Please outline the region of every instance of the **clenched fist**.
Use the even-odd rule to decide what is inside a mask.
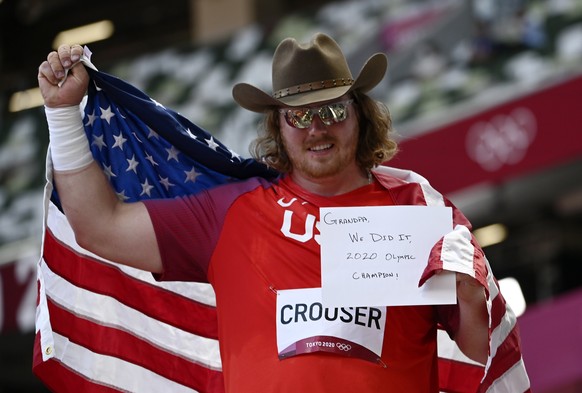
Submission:
[[[77,62],[81,59],[83,52],[83,48],[79,45],[61,45],[57,51],[53,51],[48,54],[46,61],[42,62],[39,68],[38,76],[39,86],[46,106],[54,108],[79,105],[87,89],[89,78],[88,74],[83,65]],[[67,69],[68,71],[67,77],[60,87],[59,84],[65,77]]]

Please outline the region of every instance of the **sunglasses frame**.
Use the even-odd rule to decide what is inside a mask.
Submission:
[[[322,123],[327,126],[340,123],[346,120],[348,116],[347,111],[348,106],[354,102],[354,98],[351,98],[346,100],[328,103],[317,107],[292,107],[279,109],[279,113],[283,114],[288,125],[297,129],[306,129],[310,127],[316,114],[318,115]],[[329,106],[342,105],[345,116],[341,120],[337,120],[333,117],[328,120],[324,120],[321,111],[327,108],[328,111],[335,115],[334,109]],[[304,119],[308,115],[309,123],[304,127],[298,127],[298,126],[292,117],[291,119],[289,115],[298,110],[302,110],[305,112]]]

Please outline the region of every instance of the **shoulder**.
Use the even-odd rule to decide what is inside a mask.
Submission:
[[[371,171],[377,180],[390,192],[393,199],[397,205],[414,205],[437,206],[451,207],[453,210],[453,217],[454,223],[464,225],[471,230],[471,224],[461,211],[445,196],[435,189],[426,178],[413,171],[385,166],[379,166]]]
[[[268,180],[264,178],[260,177],[252,177],[247,179],[241,180],[237,180],[210,188],[206,190],[206,193],[214,197],[217,195],[229,194],[234,195],[241,195],[246,193],[251,192],[257,189],[267,189],[273,186],[273,184],[277,182],[277,180]]]
[[[236,201],[243,197],[255,195],[262,195],[267,190],[273,187],[275,181],[269,180],[260,177],[253,177],[243,180],[235,180],[231,182],[209,188],[203,191],[188,197],[191,200],[210,206],[214,209],[224,210],[229,208]]]
[[[253,177],[243,180],[235,180],[221,184],[210,185],[203,187],[197,192],[187,194],[173,198],[152,199],[143,201],[150,211],[155,206],[162,206],[166,209],[171,208],[179,209],[179,205],[190,209],[196,207],[207,209],[212,208],[212,209],[230,206],[236,199],[257,189],[267,189],[273,185],[273,181],[267,180],[261,177]]]
[[[380,184],[390,191],[397,204],[419,204],[433,206],[443,206],[447,205],[446,199],[442,194],[432,187],[428,180],[414,171],[380,165],[371,171]]]

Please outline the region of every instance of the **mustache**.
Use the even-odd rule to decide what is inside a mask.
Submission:
[[[335,138],[327,136],[323,137],[320,137],[314,140],[310,140],[304,144],[305,147],[309,149],[310,148],[324,144],[335,144]]]

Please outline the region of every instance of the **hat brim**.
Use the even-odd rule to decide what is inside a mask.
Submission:
[[[321,89],[287,96],[278,99],[252,85],[245,83],[236,84],[233,88],[232,93],[234,99],[241,107],[254,112],[263,112],[275,108],[289,106],[302,106],[335,99],[340,97],[352,91],[368,92],[381,82],[384,77],[388,67],[387,55],[381,53],[376,53],[369,58],[361,69],[359,74],[352,85]]]

